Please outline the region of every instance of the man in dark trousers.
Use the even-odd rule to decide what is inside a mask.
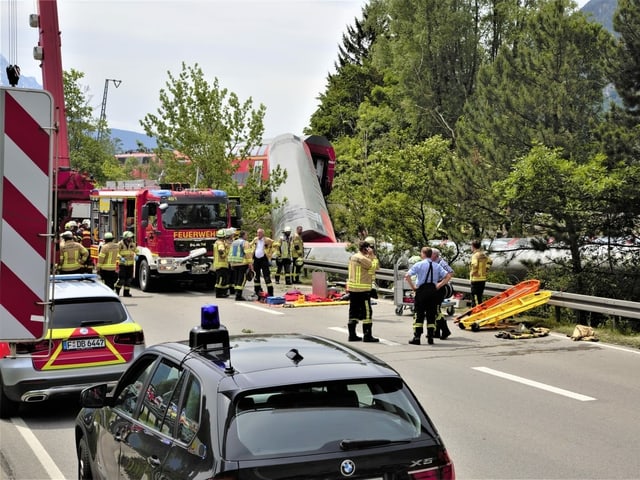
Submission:
[[[428,344],[433,344],[438,302],[440,296],[438,292],[450,279],[452,274],[448,272],[440,265],[431,261],[432,250],[428,247],[423,247],[421,251],[421,257],[424,259],[412,266],[405,275],[404,279],[410,287],[415,293],[413,337],[408,343],[414,345],[420,345],[420,338],[423,332],[423,326],[426,319],[427,327],[427,336]],[[415,284],[413,277],[415,274]]]
[[[372,335],[372,319],[370,299],[370,295],[372,283],[372,266],[376,259],[374,251],[371,245],[364,241],[359,243],[359,251],[350,257],[348,269],[347,289],[349,293],[349,298],[348,341],[378,342],[380,340]],[[362,321],[363,337],[356,335],[356,328],[358,321]]]
[[[106,232],[104,236],[104,243],[100,248],[97,265],[97,272],[101,277],[104,283],[113,290],[116,291],[115,285],[118,275],[116,271],[119,254],[119,245],[113,242],[114,238],[113,234],[110,232]]]

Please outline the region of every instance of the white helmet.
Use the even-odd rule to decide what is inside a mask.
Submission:
[[[369,243],[370,246],[375,246],[375,238],[371,236],[367,236],[364,240],[365,242]]]
[[[69,231],[66,231],[60,235],[64,239],[72,239],[73,237],[73,233]]]
[[[72,228],[76,228],[78,226],[76,221],[72,220],[65,224],[65,228],[68,230]]]
[[[85,219],[82,221],[82,225],[85,227],[89,228],[91,224],[89,219]]]
[[[283,231],[286,233],[290,233],[292,231],[290,226],[285,226]]]

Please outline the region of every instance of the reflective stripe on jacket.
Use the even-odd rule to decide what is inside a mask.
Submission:
[[[301,236],[297,234],[295,234],[291,243],[292,244],[291,255],[293,259],[304,256],[304,247],[303,240]]]
[[[231,250],[229,256],[229,265],[234,266],[249,264],[251,263],[251,251],[249,243],[244,238],[239,238],[233,242],[231,246]]]
[[[229,264],[228,259],[229,248],[229,244],[224,240],[220,239],[215,242],[214,247],[214,262],[213,267],[215,271],[221,268],[228,268]]]
[[[121,265],[128,266],[133,266],[135,263],[135,256],[137,253],[137,249],[136,244],[132,242],[127,245],[123,240],[118,243],[119,249],[119,257],[121,257]]]
[[[116,270],[119,253],[119,244],[111,242],[106,242],[100,249],[99,255],[98,257],[97,268],[102,270],[109,271],[114,271]]]
[[[72,240],[67,240],[60,251],[60,268],[61,272],[78,270],[84,266],[89,254],[88,250],[80,244]]]
[[[348,268],[347,290],[351,292],[362,292],[371,290],[373,280],[370,271],[373,261],[373,259],[366,256],[360,252],[358,252],[350,257]]]

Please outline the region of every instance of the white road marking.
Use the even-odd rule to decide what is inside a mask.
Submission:
[[[329,329],[338,332],[348,335],[348,330],[347,328],[339,327],[329,327]],[[396,346],[401,344],[381,338],[379,338],[380,342],[378,343],[380,343],[391,346]]]
[[[273,315],[284,315],[284,313],[280,311],[272,309],[265,307],[261,307],[250,303],[240,302],[235,302],[235,305],[241,306],[242,307],[249,308]]]
[[[514,375],[502,372],[485,367],[471,367],[475,370],[502,378],[516,382],[536,388],[537,388],[561,395],[580,401],[591,401],[596,400],[595,398],[573,392],[549,385],[538,382]]]
[[[35,458],[39,461],[51,479],[64,478],[63,474],[49,455],[46,450],[26,424],[21,418],[15,417],[10,420],[16,427],[18,431],[22,436],[30,447],[34,453]]]

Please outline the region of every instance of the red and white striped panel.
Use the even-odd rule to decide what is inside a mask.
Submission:
[[[43,236],[49,233],[50,223],[51,176],[52,172],[51,135],[53,100],[47,91],[1,88],[0,93],[0,199],[0,325],[0,340],[32,340],[42,338],[45,333],[45,309],[43,305],[48,300],[49,276],[49,237]]]

